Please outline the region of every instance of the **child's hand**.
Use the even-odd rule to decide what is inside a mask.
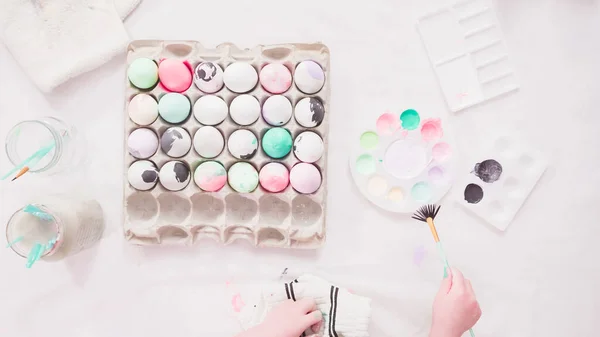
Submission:
[[[478,303],[470,281],[464,278],[463,274],[456,269],[452,269],[452,273],[444,280],[435,299],[433,307],[433,322],[430,337],[460,337],[465,332],[474,326],[481,316],[481,310]]]
[[[276,307],[271,311],[260,325],[256,327],[257,331],[257,337],[300,337],[310,326],[314,332],[318,332],[322,321],[322,314],[317,308],[315,299],[305,298],[297,301],[288,300]]]

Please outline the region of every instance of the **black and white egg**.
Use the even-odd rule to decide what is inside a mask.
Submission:
[[[184,163],[180,161],[169,161],[161,167],[159,174],[159,179],[162,186],[166,189],[170,191],[179,191],[185,188],[189,183],[191,179],[191,172],[189,166]]]
[[[305,131],[296,137],[294,142],[293,149],[295,155],[300,161],[308,163],[313,163],[317,161],[322,157],[324,150],[324,145],[323,141],[319,135],[314,132],[309,131]]]
[[[230,136],[227,143],[228,149],[232,156],[236,158],[245,160],[250,159],[255,155],[258,149],[258,141],[256,136],[251,131],[244,129],[240,129],[233,132]]]
[[[269,97],[264,103],[262,109],[262,115],[264,120],[270,125],[277,126],[281,126],[286,124],[291,118],[293,110],[291,102],[285,96],[281,95],[275,95]]]
[[[158,170],[156,166],[152,161],[144,160],[140,160],[135,162],[129,167],[128,172],[128,181],[131,186],[137,190],[144,191],[150,190],[155,187],[157,183],[159,178],[159,174]]]
[[[163,152],[170,157],[177,158],[181,157],[187,154],[191,148],[192,144],[191,138],[189,134],[186,130],[181,127],[170,127],[165,131],[161,137],[160,145]]]
[[[325,110],[322,102],[320,99],[312,97],[307,97],[302,99],[296,104],[294,114],[296,120],[301,126],[306,127],[315,127],[321,124],[324,118]]]
[[[198,88],[202,91],[206,93],[214,93],[218,91],[222,88],[224,84],[223,79],[223,71],[221,67],[217,64],[213,62],[203,62],[198,65],[195,69],[194,74],[194,82]]]

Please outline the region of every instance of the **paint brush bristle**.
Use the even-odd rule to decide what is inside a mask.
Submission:
[[[423,222],[427,222],[427,219],[430,218],[433,220],[437,215],[441,206],[435,205],[436,204],[432,204],[430,205],[424,205],[413,214],[412,218]]]

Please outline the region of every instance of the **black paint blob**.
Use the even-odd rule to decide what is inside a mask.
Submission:
[[[246,160],[250,159],[256,154],[257,150],[256,147],[252,152],[247,154],[241,155],[240,154],[240,158]]]
[[[164,152],[168,154],[171,150],[176,140],[182,140],[183,136],[178,130],[174,129],[168,129],[165,133],[161,138],[161,147]]]
[[[142,174],[141,176],[143,181],[146,183],[153,183],[157,181],[158,177],[158,172],[154,169],[150,170],[145,170]]]
[[[316,126],[320,125],[324,118],[324,107],[322,102],[318,99],[314,98],[310,98],[310,109],[312,113],[312,122],[316,124],[314,125]]]
[[[475,165],[473,173],[483,181],[487,183],[492,183],[498,180],[502,173],[503,169],[501,164],[495,160],[489,159]]]
[[[190,174],[190,171],[188,167],[184,164],[180,162],[176,162],[174,165],[174,171],[176,178],[177,181],[181,183],[186,182]]]
[[[471,204],[476,204],[480,202],[483,198],[484,192],[483,194],[483,190],[479,185],[473,184],[468,184],[465,189],[464,193],[464,197],[467,202]]]
[[[196,74],[196,76],[200,79],[206,82],[208,82],[212,80],[217,73],[217,69],[215,65],[211,63],[204,63],[197,69]]]

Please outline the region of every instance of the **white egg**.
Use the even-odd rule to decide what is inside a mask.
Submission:
[[[128,172],[128,181],[131,186],[136,189],[142,191],[146,191],[154,188],[158,181],[159,175],[158,169],[154,163],[150,161],[146,160],[140,160],[135,162],[129,167]]]
[[[257,85],[258,81],[258,74],[256,70],[253,66],[248,63],[242,62],[236,62],[231,64],[225,69],[224,74],[224,82],[226,87],[233,92],[238,93],[245,93],[250,91]]]
[[[224,147],[224,140],[223,136],[220,131],[216,128],[212,126],[204,126],[199,129],[195,134],[193,140],[194,148],[199,155],[205,158],[213,158],[218,156],[222,151]]]
[[[146,159],[152,156],[156,153],[159,144],[157,136],[155,132],[147,128],[141,128],[133,131],[128,137],[127,144],[129,153],[134,157],[140,159]]]
[[[249,159],[253,157],[256,153],[258,149],[258,141],[256,136],[251,131],[244,129],[240,129],[235,131],[229,136],[228,142],[228,150],[235,158],[240,159]]]
[[[177,158],[181,157],[187,154],[191,148],[191,138],[188,132],[184,129],[180,127],[170,127],[165,131],[161,137],[161,150],[165,153],[170,157]]]
[[[212,95],[206,95],[199,98],[194,105],[193,109],[194,116],[197,121],[204,125],[210,125],[212,126],[217,125],[224,121],[227,116],[229,110],[227,105],[223,99],[218,96]]]
[[[325,80],[325,75],[323,70],[319,64],[314,61],[310,60],[306,60],[299,63],[296,68],[294,74],[294,81],[298,89],[303,92],[307,94],[314,94],[321,90],[324,84]]]
[[[313,163],[317,161],[322,157],[324,150],[324,145],[323,141],[319,135],[313,132],[309,131],[305,131],[296,137],[293,148],[296,157],[303,162],[309,163]]]
[[[186,164],[181,161],[169,161],[161,167],[159,174],[160,184],[166,189],[172,191],[179,191],[185,188],[189,183],[191,179],[190,168]]]
[[[231,117],[236,124],[245,126],[250,125],[257,121],[260,116],[261,110],[259,101],[253,96],[248,94],[246,94],[235,97],[231,103],[229,108]]]
[[[135,123],[142,126],[146,126],[152,124],[158,117],[158,104],[156,100],[151,96],[147,94],[138,94],[132,98],[128,106],[128,113],[131,120]]]
[[[283,95],[275,95],[270,97],[264,102],[262,110],[262,115],[264,120],[269,124],[275,126],[281,126],[286,124],[290,119],[292,115],[293,111],[291,102]]]

